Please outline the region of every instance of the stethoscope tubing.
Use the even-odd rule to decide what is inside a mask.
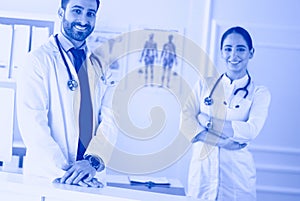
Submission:
[[[58,35],[57,34],[53,37],[55,37],[55,40],[60,53],[67,70],[69,78],[69,81],[67,83],[68,86],[71,91],[74,91],[78,86],[78,82],[74,79],[70,70],[70,68],[67,61],[66,60],[65,56],[64,56],[62,48],[58,39]]]
[[[210,93],[209,92],[209,96],[204,99],[204,103],[209,106],[213,104],[213,101],[212,96],[214,92],[220,81],[224,75],[226,73],[223,73],[218,79],[214,85]],[[236,94],[240,91],[245,91],[245,95],[243,96],[244,100],[248,95],[248,89],[247,89],[250,84],[251,80],[251,76],[249,74],[247,70],[247,72],[248,80],[245,86],[241,88],[239,88],[234,91],[234,95],[238,95]]]
[[[244,100],[248,95],[249,91],[248,93],[248,89],[247,89],[250,84],[251,80],[251,78],[247,70],[248,80],[246,84],[243,88],[239,88],[235,90],[234,95],[235,95],[240,91],[245,91],[245,95],[243,96]]]
[[[106,81],[105,80],[103,69],[102,64],[98,57],[97,57],[92,54],[91,53],[91,57],[90,60],[93,66],[94,64],[92,60],[92,56],[94,60],[95,59],[98,64],[101,71],[102,76],[100,76],[102,81]]]
[[[57,35],[55,35],[55,39],[60,53],[62,57],[64,63],[66,67],[69,77],[70,78],[72,78],[72,75],[68,64],[64,55],[59,41]]]
[[[58,39],[58,35],[56,34],[54,37],[58,48],[64,63],[64,64],[66,67],[69,78],[69,80],[67,83],[68,86],[71,91],[73,91],[78,87],[78,83],[73,77],[69,66],[64,54],[60,43]],[[97,62],[100,69],[102,75],[100,77],[104,84],[107,85],[108,85],[107,81],[104,74],[102,64],[98,57],[97,57],[92,54],[91,53],[90,60],[93,66],[94,65],[94,61],[93,63],[92,58]],[[115,81],[112,81],[108,84],[113,85],[115,84]]]

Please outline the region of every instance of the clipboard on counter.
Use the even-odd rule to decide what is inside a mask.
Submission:
[[[157,177],[139,176],[128,176],[129,181],[131,186],[145,186],[149,188],[150,190],[153,187],[162,187],[169,188],[171,184],[170,183],[166,177]]]
[[[131,189],[135,190],[146,191],[154,193],[158,193],[169,194],[174,195],[185,196],[185,190],[179,180],[175,179],[171,179],[163,177],[157,177],[137,175],[109,175],[108,173],[107,178],[107,186],[112,187]]]

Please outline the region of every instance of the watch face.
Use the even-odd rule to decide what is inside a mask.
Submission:
[[[91,161],[91,165],[97,169],[98,169],[100,165],[100,161],[95,157],[92,156],[90,159]]]
[[[104,163],[102,159],[96,156],[90,155],[86,155],[84,158],[84,159],[89,161],[90,165],[96,169],[96,171],[100,171],[104,169],[105,167]]]

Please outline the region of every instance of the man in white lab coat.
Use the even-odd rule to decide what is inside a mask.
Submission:
[[[20,131],[27,149],[26,158],[24,162],[24,174],[46,177],[52,181],[59,176],[61,183],[74,184],[85,186],[95,185],[100,186],[99,182],[94,178],[97,172],[103,171],[109,157],[109,153],[102,155],[97,150],[97,143],[93,145],[94,148],[90,151],[85,149],[91,138],[97,138],[96,143],[101,139],[115,139],[116,131],[114,127],[109,104],[105,96],[112,87],[107,79],[110,75],[106,65],[101,65],[89,51],[86,45],[86,39],[94,30],[97,12],[100,4],[99,0],[62,0],[58,13],[61,21],[61,29],[59,34],[50,37],[48,42],[30,53],[28,61],[20,71],[17,86],[17,114]],[[88,98],[91,112],[85,119],[84,125],[90,125],[90,131],[85,135],[90,135],[81,153],[79,151],[82,128],[80,123],[80,108],[84,98]],[[71,50],[75,48],[83,50],[82,59],[83,63],[78,66],[76,62],[76,57]],[[85,82],[80,79],[80,72],[85,73]]]

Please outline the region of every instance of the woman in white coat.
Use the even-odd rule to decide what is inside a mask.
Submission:
[[[92,132],[91,136],[110,135],[115,135],[116,133],[112,123],[112,119],[109,102],[105,100],[105,95],[110,87],[108,79],[109,73],[104,64],[101,66],[96,60],[94,55],[87,50],[85,39],[93,32],[95,25],[96,15],[99,5],[99,0],[62,0],[59,12],[59,16],[61,20],[61,32],[55,36],[51,36],[48,42],[30,53],[28,61],[24,67],[20,70],[17,86],[17,109],[18,123],[22,137],[27,148],[26,157],[24,164],[24,174],[46,177],[52,181],[58,177],[62,177],[62,183],[86,185],[96,175],[96,171],[102,170],[107,157],[95,154],[91,164],[91,160],[76,160],[79,135],[79,119],[81,86],[73,64],[74,59],[69,51],[73,47],[83,49],[86,53],[86,59],[82,67],[87,72],[88,78],[89,91],[92,105]],[[72,88],[67,81],[73,80],[74,83],[79,85]],[[82,179],[86,176],[85,183]],[[90,154],[88,159],[92,159]]]
[[[231,201],[252,201],[256,200],[256,172],[254,162],[251,154],[248,149],[249,143],[259,134],[266,120],[271,97],[267,88],[263,86],[256,86],[252,80],[247,68],[248,62],[254,56],[254,50],[251,37],[245,29],[240,27],[232,27],[225,32],[221,39],[221,54],[227,68],[226,72],[217,79],[212,81],[208,80],[202,80],[196,84],[192,95],[188,100],[183,110],[183,119],[190,129],[189,131],[195,137],[192,139],[193,145],[193,152],[189,168],[188,187],[188,195],[206,200]],[[208,87],[209,82],[213,82],[212,87]]]

